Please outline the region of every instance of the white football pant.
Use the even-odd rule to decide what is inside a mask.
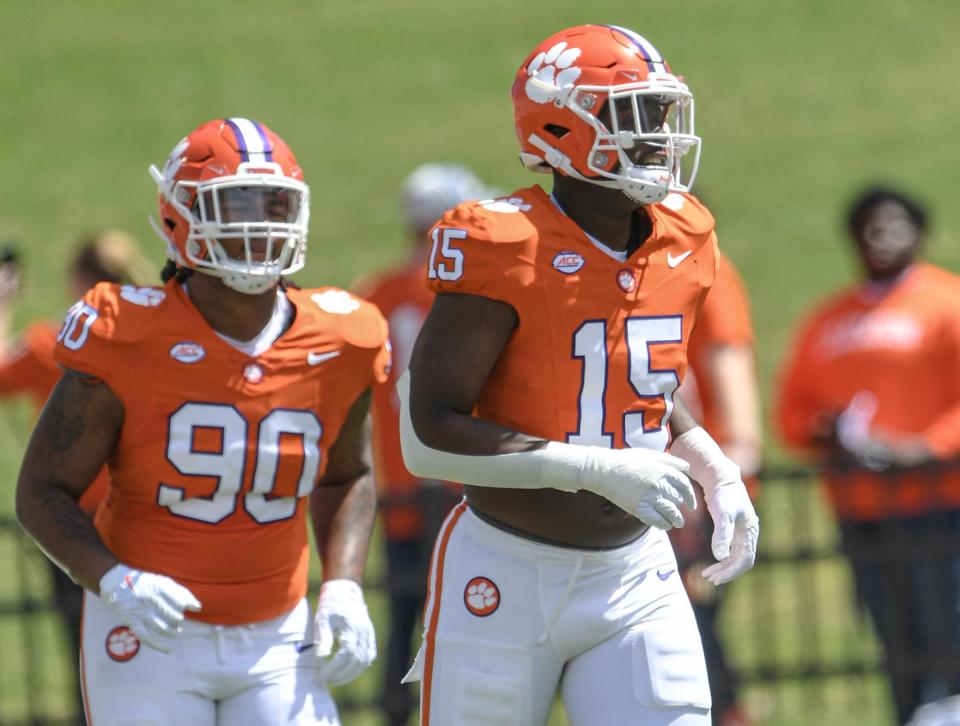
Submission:
[[[711,701],[704,658],[696,623],[666,533],[653,527],[633,543],[612,550],[592,551],[550,546],[507,533],[481,520],[462,502],[446,520],[434,548],[422,646],[407,681],[421,678],[421,723],[425,726],[532,726],[546,723],[558,685],[572,726],[709,726]]]
[[[100,598],[86,591],[83,610],[81,672],[87,718],[91,726],[268,726],[294,724],[339,725],[336,707],[328,691],[317,679],[312,647],[302,647],[312,641],[311,611],[304,599],[289,613],[268,621],[239,626],[218,626],[187,620],[181,635],[168,639],[172,650],[165,654],[135,640]]]

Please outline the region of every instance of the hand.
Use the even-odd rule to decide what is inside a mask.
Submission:
[[[713,439],[699,426],[680,435],[671,445],[671,452],[689,463],[691,474],[703,488],[705,502],[715,525],[710,547],[718,563],[703,569],[702,576],[716,586],[729,581],[751,568],[755,561],[759,532],[759,521],[740,474],[739,467],[726,457]]]
[[[115,613],[122,622],[131,629],[140,641],[162,652],[169,652],[170,644],[164,640],[178,634],[181,630],[185,610],[200,611],[201,604],[188,589],[166,576],[141,571],[119,564],[109,570],[100,580],[100,597]]]
[[[684,518],[679,508],[682,503],[691,510],[697,507],[692,485],[687,475],[690,466],[684,461],[667,453],[640,448],[614,449],[591,447],[580,475],[580,487],[599,494],[628,513],[648,524],[664,530],[683,526]]]
[[[344,579],[326,581],[321,588],[314,621],[314,640],[316,648],[316,655],[322,659],[319,669],[319,676],[321,680],[334,686],[342,685],[355,679],[376,660],[377,652],[374,627],[369,617],[360,586],[354,580]]]

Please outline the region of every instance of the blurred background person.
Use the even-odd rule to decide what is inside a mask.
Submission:
[[[730,259],[722,255],[716,280],[706,299],[699,319],[691,335],[688,351],[689,367],[679,393],[691,412],[720,445],[726,455],[740,466],[743,478],[752,496],[756,496],[756,477],[760,465],[762,444],[759,389],[755,358],[755,342],[748,294],[742,279]],[[698,509],[687,513],[685,526],[670,531],[681,574],[695,613],[703,644],[713,700],[712,719],[716,726],[742,726],[752,723],[740,702],[738,677],[727,662],[718,629],[718,619],[725,589],[711,584],[700,575],[702,569],[713,562],[711,547],[712,524],[700,497]]]
[[[960,473],[955,466],[944,468],[930,465],[960,456],[960,277],[918,260],[927,228],[927,212],[916,200],[896,189],[872,186],[854,198],[847,214],[847,230],[864,272],[861,281],[821,302],[803,321],[782,367],[775,418],[784,442],[794,450],[812,455],[827,467],[828,490],[840,524],[843,551],[851,561],[858,599],[870,614],[886,652],[886,665],[900,723],[906,722],[918,706],[960,691],[960,616],[960,556]]]
[[[411,662],[411,642],[425,598],[428,566],[433,545],[442,522],[463,491],[459,485],[417,478],[408,472],[403,463],[399,440],[399,402],[394,388],[397,380],[407,368],[412,348],[435,295],[425,285],[426,259],[431,243],[426,234],[445,211],[463,202],[494,196],[468,167],[455,163],[428,163],[414,169],[402,183],[400,199],[410,251],[402,263],[358,282],[356,293],[377,305],[388,322],[393,352],[393,365],[388,385],[375,387],[372,409],[374,471],[378,488],[387,560],[387,582],[391,620],[383,672],[382,702],[388,725],[397,726],[407,724],[415,698],[410,685],[400,683]]]
[[[38,414],[62,372],[54,359],[54,347],[62,320],[41,320],[30,323],[17,338],[10,336],[13,304],[21,288],[17,254],[7,254],[0,270],[0,397],[27,396]],[[139,255],[136,239],[120,229],[104,229],[81,238],[77,243],[65,280],[65,297],[76,301],[90,288],[102,281],[139,285],[147,284],[156,274],[149,262]],[[79,662],[79,643],[82,590],[59,568],[50,564],[56,606],[69,633],[74,665]],[[81,507],[91,518],[106,492],[107,474],[105,468],[80,500]],[[76,699],[78,718],[83,719],[79,686],[76,682]]]

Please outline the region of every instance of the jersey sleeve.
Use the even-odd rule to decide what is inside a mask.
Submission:
[[[717,276],[707,296],[697,323],[696,334],[701,335],[708,345],[753,345],[754,339],[748,296],[743,282],[732,263],[725,257],[720,255]]]
[[[948,459],[960,457],[960,377],[952,375],[952,403],[923,431],[923,436],[929,449],[939,458]],[[956,313],[956,303],[952,298],[948,304],[949,313],[945,317],[944,322],[937,338],[941,348],[941,352],[937,374],[942,375],[943,371],[960,371],[960,317]]]
[[[427,287],[436,293],[471,294],[501,301],[516,306],[516,301],[523,290],[532,284],[535,276],[533,248],[536,242],[536,228],[518,207],[506,202],[484,206],[474,203],[465,204],[448,211],[429,233],[430,253],[427,260],[426,281]]]
[[[387,381],[392,361],[391,349],[387,322],[376,305],[344,291],[336,291],[350,297],[357,305],[356,309],[348,315],[340,316],[341,334],[346,342],[351,346],[356,362],[356,369],[362,388]]]
[[[90,290],[68,310],[65,320],[57,336],[54,352],[56,362],[65,368],[97,377],[109,383],[113,366],[111,360],[115,347],[114,341],[117,329],[119,300],[111,284],[101,283]]]
[[[814,433],[818,418],[822,413],[817,402],[818,398],[815,387],[817,373],[810,360],[810,351],[816,327],[812,321],[805,324],[797,334],[781,366],[774,403],[774,420],[779,436],[785,445],[794,450],[804,451],[814,448]]]

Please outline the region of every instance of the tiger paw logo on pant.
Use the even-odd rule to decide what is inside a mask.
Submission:
[[[106,652],[111,659],[117,662],[126,662],[133,658],[138,652],[140,648],[140,641],[127,626],[117,626],[108,633],[105,643]]]
[[[500,603],[500,593],[494,582],[485,577],[474,577],[467,583],[464,593],[464,603],[469,612],[478,617],[485,617],[496,611]]]

